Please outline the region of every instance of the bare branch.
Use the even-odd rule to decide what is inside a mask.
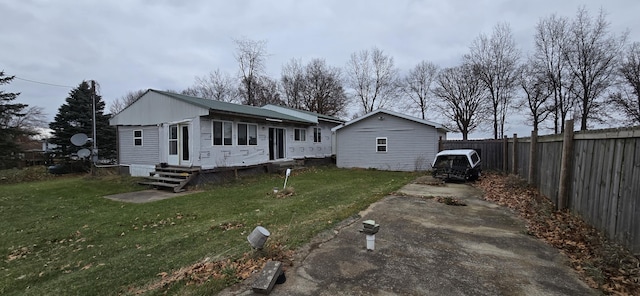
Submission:
[[[640,125],[640,42],[633,42],[627,49],[624,54],[622,63],[618,69],[622,80],[622,82],[618,87],[618,91],[610,96],[610,102],[617,108],[621,109],[622,113],[625,115],[627,124],[632,125]]]
[[[535,52],[533,58],[536,64],[540,65],[546,73],[545,78],[546,83],[552,90],[553,101],[552,112],[554,132],[557,134],[564,130],[564,123],[575,104],[575,96],[573,96],[571,91],[574,85],[574,80],[568,69],[567,61],[565,59],[564,53],[569,44],[569,22],[566,18],[558,17],[552,14],[551,16],[541,19],[536,26],[535,41]]]
[[[196,76],[194,85],[181,92],[184,94],[209,99],[226,102],[235,102],[239,101],[237,87],[235,79],[226,73],[222,73],[219,69],[214,70],[216,71],[210,72],[207,76],[197,77]]]
[[[615,71],[619,64],[619,57],[626,42],[626,34],[619,37],[609,32],[609,24],[605,19],[605,14],[602,10],[596,18],[591,17],[585,7],[578,9],[576,17],[572,23],[569,32],[570,40],[569,45],[564,52],[565,59],[576,82],[574,92],[578,100],[577,106],[580,113],[581,125],[580,129],[585,131],[588,127],[588,120],[601,119],[605,105],[603,98],[605,93],[614,82]]]
[[[452,129],[461,133],[464,140],[468,139],[468,134],[480,125],[487,110],[484,98],[483,86],[481,80],[475,74],[470,65],[464,65],[456,67],[444,69],[438,76],[434,93],[441,101],[440,107],[445,117],[453,123]]]
[[[398,70],[395,68],[393,58],[384,54],[382,50],[374,47],[370,51],[365,50],[352,54],[347,64],[347,84],[353,91],[363,113],[368,113],[379,108],[393,108],[398,95],[399,87]]]
[[[411,107],[419,112],[424,120],[425,118],[425,114],[431,105],[432,88],[432,84],[436,79],[438,71],[438,66],[431,62],[422,61],[412,69],[404,79],[403,87],[402,87],[404,94],[408,97],[411,102]]]
[[[465,56],[465,61],[471,65],[479,78],[483,83],[488,92],[492,108],[494,139],[502,138],[507,114],[511,106],[513,99],[513,93],[516,86],[518,63],[520,56],[520,52],[516,47],[515,41],[512,35],[509,25],[504,22],[495,26],[492,34],[490,38],[482,34],[475,40],[470,48],[471,52]]]
[[[120,112],[127,107],[139,99],[147,90],[142,89],[135,91],[130,91],[123,96],[112,101],[109,107],[109,111],[112,116]]]
[[[235,58],[239,65],[239,74],[241,81],[241,86],[242,99],[244,104],[257,106],[258,104],[255,98],[256,91],[254,83],[259,80],[261,76],[263,76],[266,58],[267,57],[266,44],[266,40],[258,40],[258,41],[245,38],[240,39],[235,39],[236,49]]]

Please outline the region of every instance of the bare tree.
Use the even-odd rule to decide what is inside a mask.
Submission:
[[[619,72],[622,80],[618,87],[618,91],[612,94],[610,98],[612,105],[620,109],[625,116],[626,120],[629,125],[640,125],[640,42],[633,42],[627,49],[624,54],[622,62],[619,68]]]
[[[347,85],[352,88],[363,113],[368,113],[379,108],[393,108],[394,102],[398,97],[399,84],[398,81],[398,70],[395,68],[393,58],[384,54],[382,50],[374,47],[370,50],[364,50],[351,55],[346,67],[347,77]]]
[[[344,115],[348,103],[348,99],[342,84],[341,73],[340,68],[328,66],[324,59],[313,59],[305,68],[303,95],[304,108],[309,111],[331,116]]]
[[[619,63],[618,59],[626,42],[626,33],[619,37],[609,31],[609,24],[605,19],[605,13],[601,10],[597,17],[591,17],[586,9],[583,7],[578,10],[576,17],[569,28],[570,44],[564,52],[566,60],[570,70],[576,81],[574,92],[578,100],[577,107],[580,114],[581,123],[580,130],[587,130],[589,120],[600,120],[604,117],[605,103],[602,96],[614,81],[614,76]]]
[[[125,95],[112,101],[109,107],[109,111],[112,116],[120,112],[127,107],[140,98],[147,90],[142,89],[140,90],[127,92]]]
[[[218,68],[214,71],[209,73],[208,75],[200,77],[196,77],[194,85],[181,92],[184,94],[209,99],[226,102],[234,102],[238,101],[237,85],[234,78],[227,74],[221,72]]]
[[[504,22],[495,26],[491,37],[481,34],[473,43],[470,49],[470,53],[464,57],[466,62],[470,64],[478,77],[482,82],[487,91],[491,103],[493,120],[493,130],[495,139],[501,138],[504,134],[504,127],[507,113],[511,106],[518,73],[518,61],[520,57],[520,52],[516,47],[515,41],[512,35],[509,25]]]
[[[422,119],[425,119],[425,114],[431,105],[432,85],[437,76],[438,70],[438,66],[431,62],[422,61],[412,69],[404,78],[402,90],[412,103],[410,107],[418,111],[421,115]]]
[[[550,114],[553,109],[553,104],[549,104],[550,98],[553,91],[547,83],[546,78],[546,69],[539,65],[533,60],[529,59],[527,63],[522,66],[518,79],[519,84],[524,93],[524,100],[523,104],[527,106],[529,116],[533,124],[533,128],[535,131],[539,131],[539,126]]]
[[[252,82],[254,93],[251,95],[254,99],[254,106],[262,106],[268,104],[283,105],[278,87],[278,82],[266,76],[259,76],[256,81]]]
[[[282,94],[283,94],[286,105],[292,108],[303,109],[302,95],[305,85],[304,70],[301,61],[296,59],[291,59],[288,63],[283,66],[281,77]]]
[[[535,52],[533,57],[538,65],[543,66],[546,73],[546,83],[552,89],[553,103],[552,115],[554,123],[554,133],[558,134],[564,130],[564,123],[575,104],[575,97],[572,91],[575,85],[573,77],[568,70],[568,65],[564,53],[569,44],[569,21],[565,18],[552,15],[548,17],[541,19],[536,26],[535,41]]]
[[[235,39],[236,49],[235,57],[239,65],[239,72],[241,83],[240,90],[243,104],[256,106],[260,105],[256,101],[255,94],[257,93],[255,83],[261,81],[263,74],[265,65],[264,65],[267,55],[265,40],[259,40],[259,41],[243,38],[241,39]]]
[[[464,141],[468,139],[468,134],[480,125],[487,110],[486,105],[484,88],[480,79],[476,75],[471,66],[466,64],[458,67],[444,69],[437,77],[434,93],[441,101],[440,107],[445,117],[453,123],[452,129],[461,133]]]
[[[48,127],[47,117],[45,111],[44,113],[44,108],[37,106],[29,106],[21,112],[21,116],[11,118],[8,124],[9,127],[18,129],[26,131],[31,134],[36,134],[39,129],[46,128]]]

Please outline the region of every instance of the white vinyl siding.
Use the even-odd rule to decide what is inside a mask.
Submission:
[[[160,162],[159,144],[159,128],[154,125],[153,126],[135,127],[128,127],[122,126],[118,127],[118,133],[120,141],[118,143],[118,149],[120,161],[121,164],[133,164],[154,165]],[[139,137],[135,137],[137,131],[140,131],[141,141],[143,145],[136,145],[136,140]]]
[[[405,171],[428,170],[437,152],[438,146],[438,133],[435,127],[384,113],[384,120],[380,120],[376,115],[361,120],[353,124],[344,127],[336,131],[336,162],[338,167],[347,168],[373,168],[382,170]],[[387,152],[379,151],[383,149]]]

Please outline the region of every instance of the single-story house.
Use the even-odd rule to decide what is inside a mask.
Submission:
[[[430,165],[438,151],[439,139],[446,140],[446,134],[449,130],[440,124],[388,110],[379,109],[335,127],[331,131],[335,133],[336,161],[338,167],[347,168],[373,168],[382,170],[405,171],[415,171],[430,170]]]
[[[110,125],[117,127],[118,153],[119,164],[129,168],[129,174],[136,176],[148,176],[160,164],[175,166],[195,167],[204,170],[225,167],[247,166],[283,160],[292,160],[302,158],[332,157],[332,128],[344,122],[337,118],[299,110],[270,105],[259,107],[241,105],[150,89],[136,101],[110,119]]]

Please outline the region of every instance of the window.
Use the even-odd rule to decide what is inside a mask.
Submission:
[[[387,138],[385,137],[379,137],[377,138],[376,139],[376,151],[379,152],[387,152]]]
[[[472,165],[474,165],[480,160],[478,154],[474,152],[471,155]]]
[[[143,146],[143,131],[141,130],[134,130],[133,133],[134,146]]]
[[[230,122],[217,121],[213,121],[213,145],[232,145],[232,123]]]
[[[169,155],[177,155],[178,153],[178,129],[177,125],[171,125],[169,128]]]
[[[304,129],[294,129],[294,140],[297,141],[306,141],[306,130]]]
[[[318,143],[321,142],[321,128],[317,127],[315,127],[314,130],[314,142]]]
[[[242,124],[240,123],[237,125],[238,127],[237,145],[257,145],[257,125],[249,124]]]

